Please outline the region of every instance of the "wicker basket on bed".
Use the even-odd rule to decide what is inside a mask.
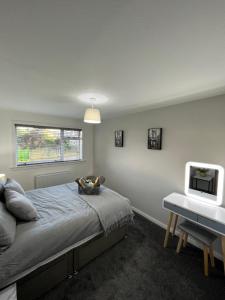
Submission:
[[[78,178],[74,181],[76,181],[78,185],[78,192],[79,194],[94,195],[98,195],[100,191],[100,185],[104,183],[105,182],[105,178],[102,176],[85,176],[87,177]]]

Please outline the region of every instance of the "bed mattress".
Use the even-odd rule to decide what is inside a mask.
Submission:
[[[87,202],[80,198],[77,192],[77,186],[72,182],[67,184],[34,190],[26,192],[26,196],[31,200],[38,211],[38,220],[33,222],[22,222],[17,225],[16,239],[12,246],[0,255],[0,289],[11,283],[23,273],[43,261],[55,255],[61,251],[89,237],[102,232],[102,230],[98,215],[94,209],[90,207]]]

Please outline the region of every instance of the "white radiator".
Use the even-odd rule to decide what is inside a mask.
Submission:
[[[44,174],[36,175],[35,178],[35,188],[42,188],[51,186],[58,185],[70,182],[73,182],[75,179],[73,174],[69,171],[62,171],[64,172],[59,172]]]

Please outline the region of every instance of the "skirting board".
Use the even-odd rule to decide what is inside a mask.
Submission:
[[[168,225],[158,220],[142,211],[133,206],[132,207],[133,211],[138,214],[145,218],[153,223],[154,223],[164,229],[166,229]],[[195,240],[190,237],[189,236],[188,241],[189,243],[197,247],[198,248],[202,249],[201,244],[199,243]],[[218,259],[222,261],[223,261],[222,255],[219,252],[215,251],[214,252],[214,256]],[[179,230],[176,230],[175,235],[179,236]],[[162,243],[163,245],[163,240]]]

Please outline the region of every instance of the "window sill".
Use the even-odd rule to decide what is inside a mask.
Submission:
[[[9,169],[14,170],[21,170],[37,168],[41,168],[45,167],[46,168],[51,167],[64,166],[62,165],[74,164],[86,162],[85,158],[80,160],[75,160],[54,162],[44,163],[32,164],[22,165],[14,166]]]

